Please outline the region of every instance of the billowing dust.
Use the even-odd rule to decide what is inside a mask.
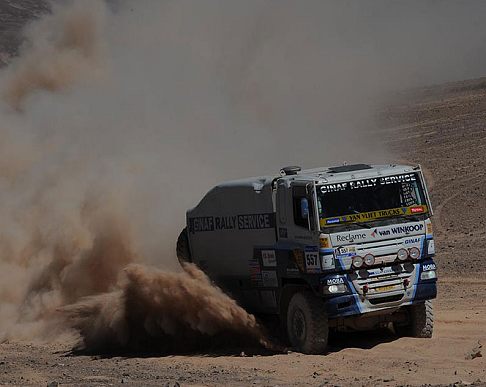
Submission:
[[[424,2],[417,8],[397,4],[391,7],[377,3],[270,0],[204,1],[51,0],[52,12],[28,25],[19,55],[0,71],[0,337],[5,340],[72,339],[92,349],[98,342],[117,347],[142,347],[148,340],[169,351],[183,348],[183,341],[234,334],[262,342],[262,335],[253,317],[247,314],[194,267],[180,268],[175,257],[175,241],[184,224],[185,214],[213,186],[223,180],[260,175],[276,175],[283,165],[319,166],[349,162],[393,162],[394,156],[386,153],[374,128],[376,107],[388,99],[388,92],[397,88],[472,76],[485,68],[478,55],[485,39],[477,30],[484,12],[453,3],[443,9]],[[461,35],[449,25],[459,23],[466,28]],[[22,9],[22,0],[9,0],[9,4]]]
[[[69,324],[79,330],[83,339],[83,346],[91,350],[101,351],[107,348],[139,350],[157,350],[171,353],[199,349],[210,344],[216,347],[215,343],[223,344],[223,339],[236,343],[248,345],[269,345],[254,317],[246,312],[217,287],[213,286],[207,276],[192,264],[185,264],[183,273],[175,273],[160,271],[140,265],[131,265],[124,269],[124,276],[119,288],[112,292],[84,299],[76,304],[65,308],[69,318]],[[218,340],[210,339],[214,335],[218,335]]]
[[[26,45],[22,48],[21,57],[13,65],[4,88],[4,96],[7,102],[16,109],[20,109],[25,98],[37,90],[57,91],[70,86],[78,77],[88,74],[92,77],[101,70],[102,44],[101,33],[103,15],[105,11],[103,3],[91,1],[89,5],[80,2],[74,3],[68,8],[56,7],[53,14],[32,25],[26,32]]]
[[[0,302],[0,340],[73,340],[75,346],[92,350],[131,349],[179,352],[190,349],[212,336],[242,337],[258,345],[266,343],[255,319],[218,288],[196,266],[188,265],[183,270],[167,272],[142,264],[144,258],[140,248],[143,242],[134,231],[137,224],[126,209],[138,206],[129,204],[123,184],[113,186],[102,173],[91,173],[104,168],[101,157],[90,150],[69,145],[63,157],[62,143],[56,133],[41,130],[45,123],[34,122],[32,100],[68,93],[74,87],[82,88],[103,78],[104,61],[102,53],[105,6],[101,1],[83,1],[53,7],[53,13],[32,24],[26,32],[26,41],[19,56],[0,74],[3,99],[0,126]],[[140,171],[133,163],[123,164],[121,157],[118,164],[127,170],[127,176]],[[166,261],[176,261],[173,253],[171,257],[159,257],[163,268]],[[71,131],[72,141],[76,141],[75,133]],[[124,176],[118,182],[129,180]]]

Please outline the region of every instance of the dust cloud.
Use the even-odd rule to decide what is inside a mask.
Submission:
[[[143,127],[147,124],[141,117],[142,135],[145,130],[150,138],[139,141],[138,124],[130,128],[123,126],[129,114],[110,103],[118,86],[107,46],[108,7],[102,2],[93,0],[53,6],[51,14],[27,27],[26,41],[18,56],[1,74],[3,101],[1,117],[2,157],[0,161],[2,193],[1,247],[0,332],[2,340],[15,339],[80,339],[79,346],[92,350],[119,348],[145,348],[157,342],[159,351],[170,348],[172,352],[184,350],[216,334],[252,339],[258,344],[267,344],[254,317],[248,314],[195,267],[187,265],[181,272],[174,254],[175,240],[164,235],[164,227],[179,228],[184,218],[184,211],[169,219],[174,190],[165,186],[181,184],[165,175],[168,161],[158,156],[175,157],[181,152],[171,154],[171,137],[162,136],[155,149],[151,145],[153,127]],[[172,272],[157,271],[152,267],[139,263],[151,261]],[[156,240],[162,247],[149,250]],[[109,98],[98,105],[100,95]],[[155,187],[157,196],[148,191]]]
[[[167,337],[209,336],[230,331],[263,341],[257,322],[192,267],[181,270],[175,257],[175,240],[184,223],[185,212],[213,185],[223,179],[278,173],[281,166],[295,164],[308,167],[352,161],[381,161],[393,159],[371,132],[375,113],[393,89],[477,75],[486,64],[475,48],[484,42],[485,30],[474,28],[481,22],[481,3],[458,9],[452,2],[439,9],[421,2],[390,6],[386,3],[301,1],[129,1],[53,1],[52,12],[28,25],[19,55],[0,71],[0,332],[1,339],[75,338],[78,331],[87,348],[99,341],[117,346],[135,346],[157,336],[162,347],[178,342]],[[458,31],[449,30],[451,16],[455,18]]]
[[[205,274],[192,264],[184,264],[184,273],[175,273],[155,270],[139,265],[129,265],[125,270],[125,278],[120,290],[91,297],[65,308],[68,324],[79,330],[83,339],[80,348],[99,352],[107,349],[154,350],[171,353],[200,349],[211,345],[216,348],[214,335],[219,334],[219,344],[237,343],[248,346],[257,345],[272,348],[254,317],[246,312],[233,300],[217,287],[213,286]]]
[[[100,3],[92,3],[88,6],[78,2],[68,9],[54,8],[54,14],[46,17],[41,21],[35,24],[26,32],[27,44],[20,53],[21,59],[16,61],[8,75],[8,80],[5,86],[4,96],[7,103],[19,110],[24,99],[37,90],[45,90],[53,92],[61,90],[71,84],[78,77],[86,76],[88,74],[92,77],[101,66],[99,62],[102,54],[102,42],[100,29],[104,11],[104,6]]]

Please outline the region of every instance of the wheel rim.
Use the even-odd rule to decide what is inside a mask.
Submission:
[[[301,342],[305,340],[306,334],[306,324],[305,317],[303,313],[300,309],[297,309],[294,313],[292,321],[293,333],[296,339]]]

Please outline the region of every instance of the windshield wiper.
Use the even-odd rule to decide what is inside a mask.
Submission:
[[[354,223],[349,223],[346,225],[350,225],[361,226],[362,228],[371,229],[372,227],[372,226],[366,223],[360,222],[356,222]]]
[[[364,228],[371,229],[372,227],[372,226],[366,223],[362,222],[354,222],[356,223],[351,223],[349,224],[355,225],[359,225],[363,227]],[[352,212],[356,214],[360,214],[360,212],[352,208],[349,208]]]
[[[397,218],[414,221],[420,221],[419,215],[396,215],[390,218],[394,219],[392,218]]]

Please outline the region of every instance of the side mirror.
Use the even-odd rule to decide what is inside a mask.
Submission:
[[[309,215],[309,204],[307,198],[302,198],[300,199],[301,217],[304,219],[308,219]]]

